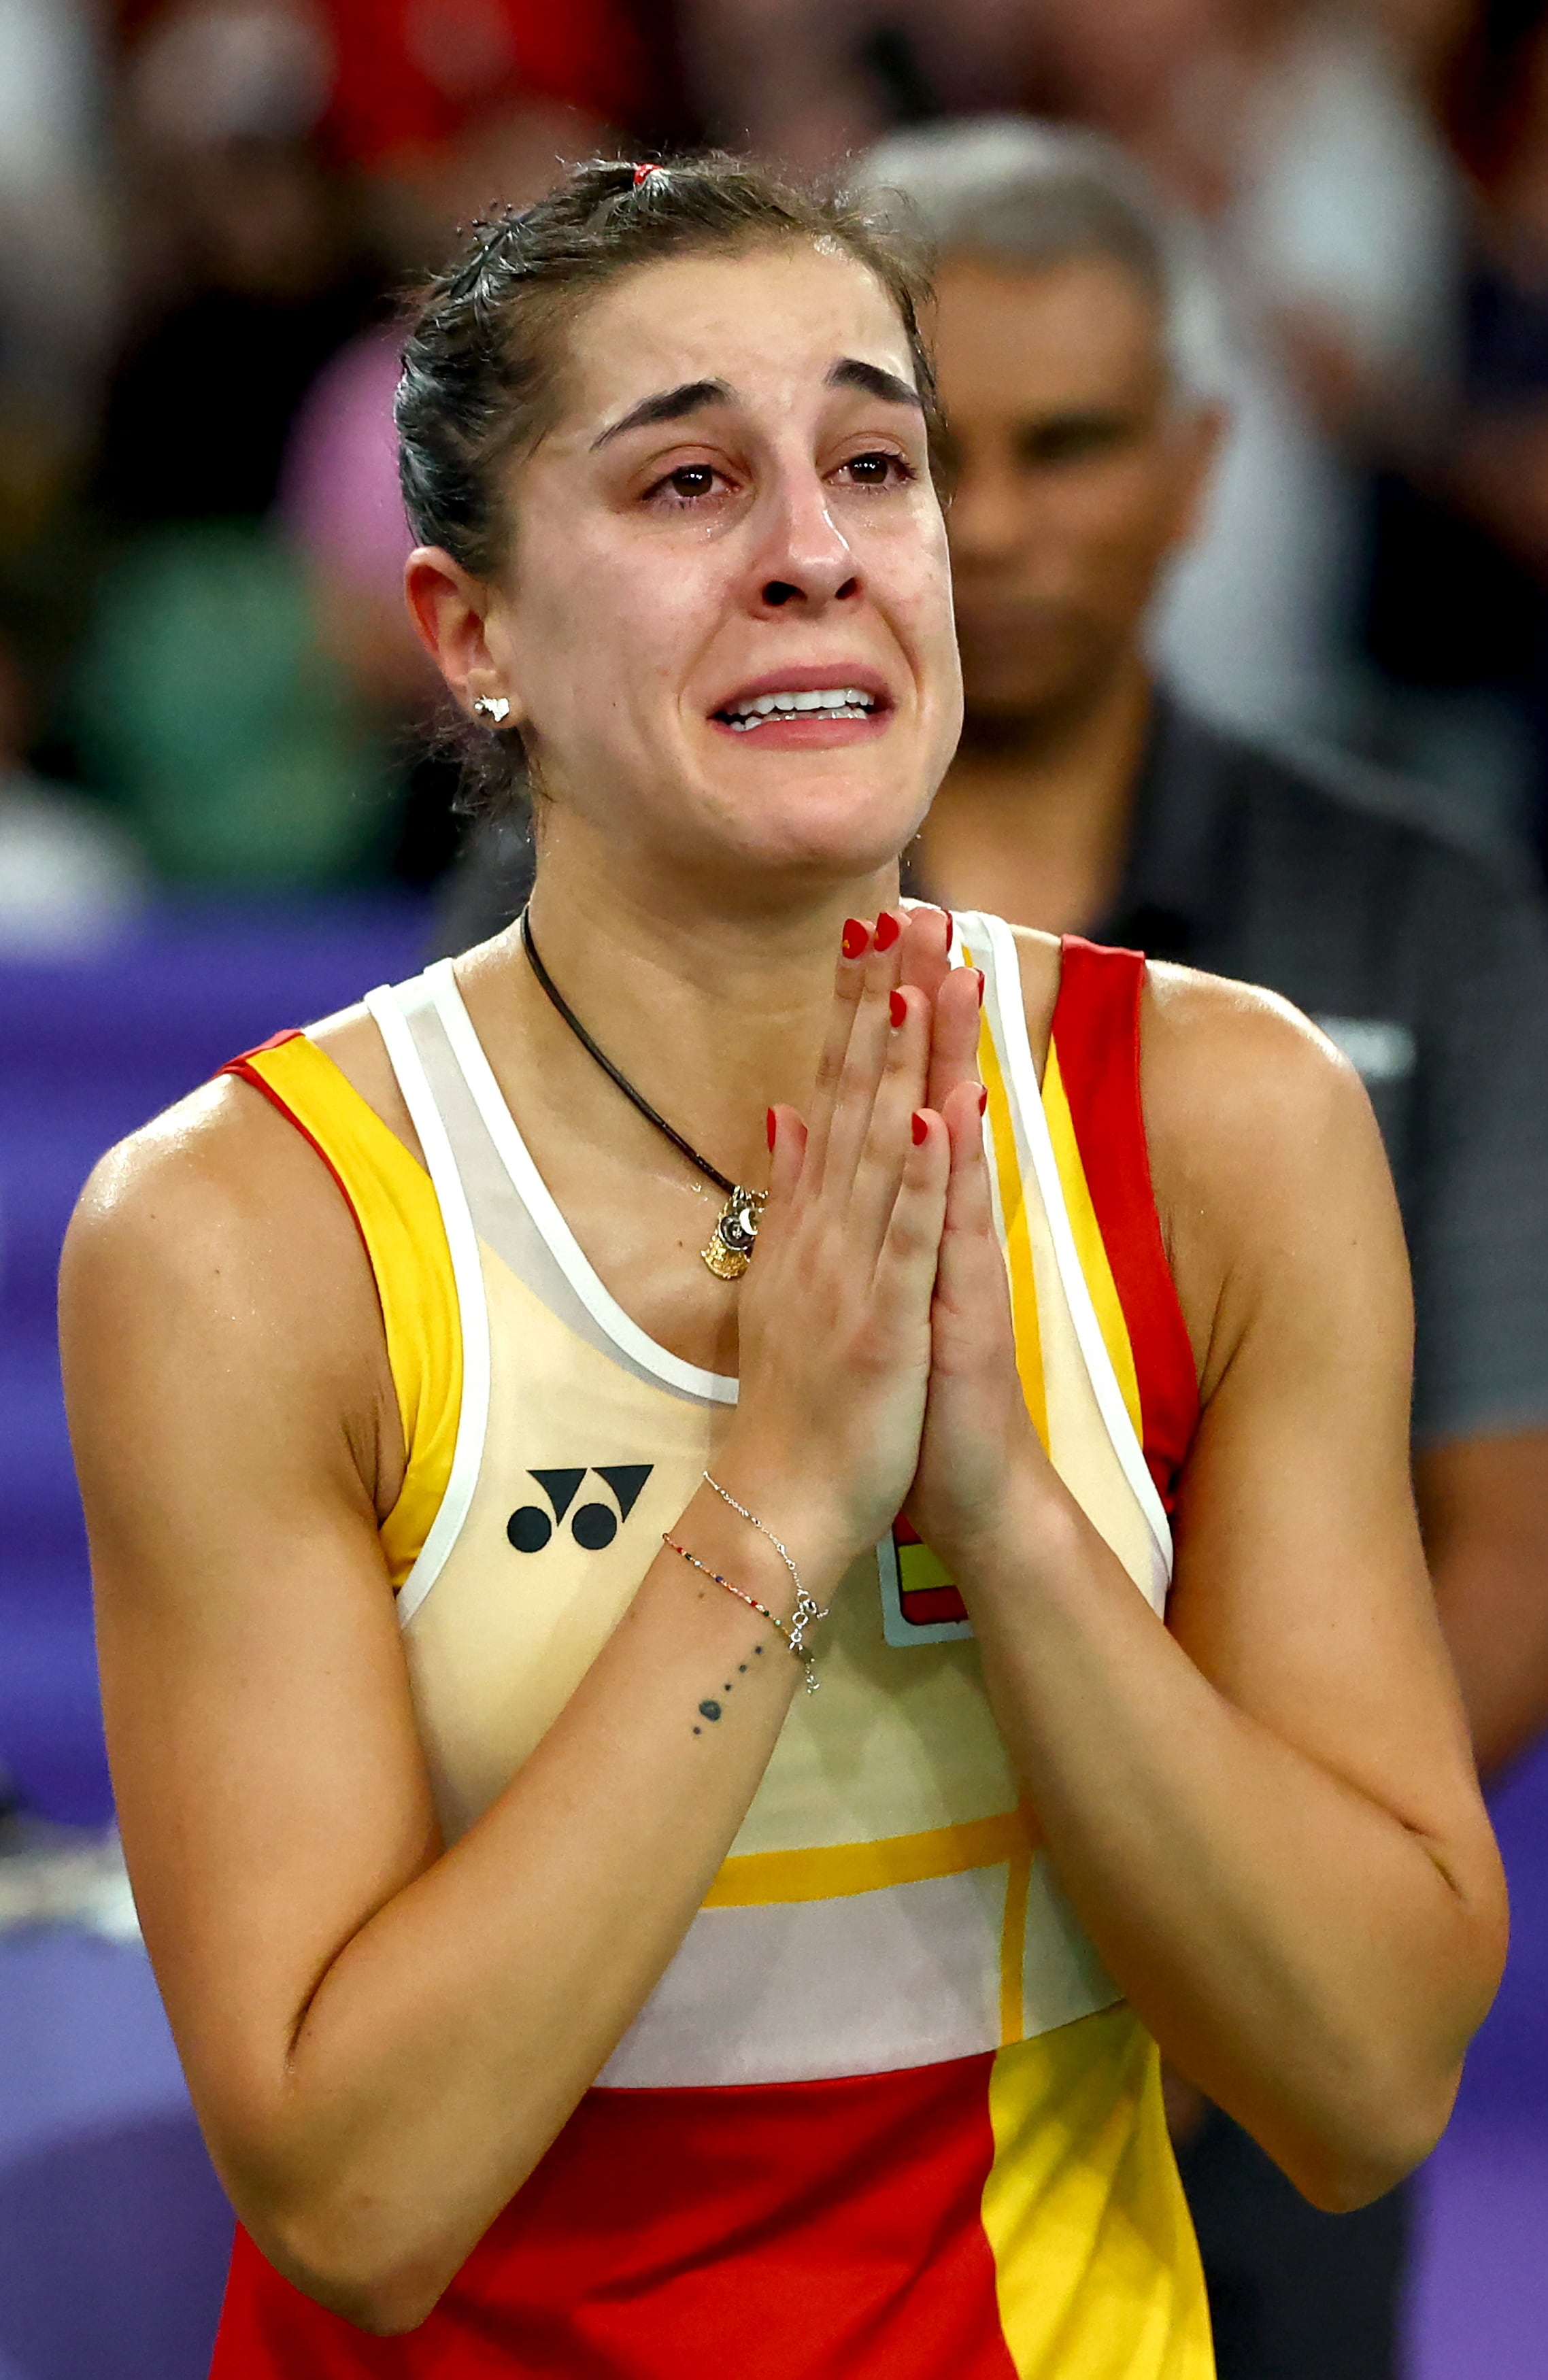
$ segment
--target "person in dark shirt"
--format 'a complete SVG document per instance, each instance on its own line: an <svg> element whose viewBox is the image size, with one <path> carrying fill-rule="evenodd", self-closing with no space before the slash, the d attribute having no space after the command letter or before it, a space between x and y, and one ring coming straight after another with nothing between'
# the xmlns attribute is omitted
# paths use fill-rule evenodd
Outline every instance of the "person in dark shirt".
<svg viewBox="0 0 1548 2380"><path fill-rule="evenodd" d="M1274 989L1315 1019L1361 1072L1383 1129L1408 1235L1416 1293L1415 1480L1438 1597L1483 1767L1504 1763L1548 1720L1548 939L1536 893L1505 864L1440 831L1422 794L1328 755L1261 746L1209 723L1152 681L1145 618L1164 567L1204 504L1223 419L1188 380L1175 240L1125 159L1093 136L1002 124L898 136L868 160L867 179L905 189L940 246L938 358L951 438L951 541L968 710L962 747L915 849L918 888L959 907L988 905L1032 926L1076 931ZM1222 2380L1371 2380L1392 2372L1405 2226L1402 2192L1352 2217L1328 2217L1309 2208L1243 2133L1177 2084L1178 2132L1211 2287Z"/></svg>
<svg viewBox="0 0 1548 2380"><path fill-rule="evenodd" d="M1330 756L1270 748L1213 726L1152 681L1144 629L1157 583L1204 501L1222 419L1190 382L1179 322L1178 270L1163 218L1120 154L1093 136L1005 123L897 135L867 162L871 183L905 189L939 244L937 351L951 434L949 518L968 715L961 750L911 855L914 892L1269 986L1315 1018L1362 1073L1384 1135L1410 1242L1418 1318L1413 1468L1437 1594L1483 1767L1505 1763L1548 1720L1548 940L1536 895L1499 863L1432 824L1423 794ZM1210 2282L1221 2380L1374 2380L1392 2372L1406 2227L1403 2193L1339 2218L1314 2212L1237 2128L1178 2081L1174 2095L1182 2160ZM506 923L530 882L530 851L520 820L486 826L442 918L447 948Z"/></svg>

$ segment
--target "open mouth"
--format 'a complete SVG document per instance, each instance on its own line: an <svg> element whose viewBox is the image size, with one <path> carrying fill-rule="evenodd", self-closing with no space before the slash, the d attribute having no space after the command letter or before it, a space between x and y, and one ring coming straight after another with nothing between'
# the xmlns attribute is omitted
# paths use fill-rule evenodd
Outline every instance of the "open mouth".
<svg viewBox="0 0 1548 2380"><path fill-rule="evenodd" d="M818 722L870 720L884 707L873 695L860 688L851 686L823 689L804 688L777 691L735 700L713 715L737 734L754 734L771 723L812 717Z"/></svg>

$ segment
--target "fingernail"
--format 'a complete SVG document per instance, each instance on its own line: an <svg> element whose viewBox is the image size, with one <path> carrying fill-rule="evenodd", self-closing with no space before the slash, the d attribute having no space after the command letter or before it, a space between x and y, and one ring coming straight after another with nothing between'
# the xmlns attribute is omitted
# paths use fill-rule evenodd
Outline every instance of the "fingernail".
<svg viewBox="0 0 1548 2380"><path fill-rule="evenodd" d="M850 918L845 922L842 940L842 950L846 958L853 960L864 955L870 945L871 936L868 929L860 920Z"/></svg>
<svg viewBox="0 0 1548 2380"><path fill-rule="evenodd" d="M981 1118L986 1110L988 1095L986 1087L981 1085L979 1088L978 1100L979 1112Z"/></svg>
<svg viewBox="0 0 1548 2380"><path fill-rule="evenodd" d="M977 981L978 1004L981 1008L983 1004L985 990L985 978L982 969L974 968L974 972Z"/></svg>
<svg viewBox="0 0 1548 2380"><path fill-rule="evenodd" d="M913 1143L916 1147L923 1144L929 1135L929 1124L925 1114L916 1111L911 1117L911 1131Z"/></svg>
<svg viewBox="0 0 1548 2380"><path fill-rule="evenodd" d="M900 1027L906 1021L908 1014L908 1002L900 990L895 989L890 994L889 1004L890 1022L894 1028Z"/></svg>
<svg viewBox="0 0 1548 2380"><path fill-rule="evenodd" d="M877 919L874 935L875 947L878 951L884 952L893 946L901 934L902 927L897 917L891 913L884 912Z"/></svg>
<svg viewBox="0 0 1548 2380"><path fill-rule="evenodd" d="M771 1107L766 1111L766 1132L768 1147L771 1152L774 1149L777 1127L777 1122L774 1110Z"/></svg>
<svg viewBox="0 0 1548 2380"><path fill-rule="evenodd" d="M952 947L955 937L955 921L952 914L949 910L945 912L946 925L946 947L948 953Z"/></svg>

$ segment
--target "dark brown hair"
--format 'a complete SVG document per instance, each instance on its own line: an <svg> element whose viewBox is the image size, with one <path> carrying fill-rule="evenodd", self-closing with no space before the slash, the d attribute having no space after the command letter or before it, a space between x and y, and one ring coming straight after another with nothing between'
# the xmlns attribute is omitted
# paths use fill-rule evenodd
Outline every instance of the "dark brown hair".
<svg viewBox="0 0 1548 2380"><path fill-rule="evenodd" d="M644 171L628 163L595 160L573 167L548 195L525 210L508 209L477 225L464 250L421 292L406 341L396 408L401 483L409 522L419 541L442 547L475 577L491 577L504 560L512 525L502 497L503 468L537 444L554 418L566 330L587 301L615 278L662 259L794 239L834 244L872 273L898 309L934 448L940 419L933 371L919 322L929 287L920 247L861 200L788 182L759 164L716 152L673 158ZM478 735L465 752L472 791L498 799L515 783L516 738Z"/></svg>

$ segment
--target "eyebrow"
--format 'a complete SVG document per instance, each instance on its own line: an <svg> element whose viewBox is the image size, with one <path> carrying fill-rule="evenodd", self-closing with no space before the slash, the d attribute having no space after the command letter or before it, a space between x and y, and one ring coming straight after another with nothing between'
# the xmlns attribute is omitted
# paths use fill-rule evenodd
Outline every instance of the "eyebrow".
<svg viewBox="0 0 1548 2380"><path fill-rule="evenodd" d="M592 441L593 453L620 435L637 429L685 419L711 405L736 402L729 384L715 379L702 379L648 395Z"/></svg>
<svg viewBox="0 0 1548 2380"><path fill-rule="evenodd" d="M719 379L702 379L656 393L642 399L591 443L593 452L628 431L687 419L712 405L737 403L734 390ZM907 406L916 411L923 409L919 391L908 380L859 358L839 358L825 376L829 387L855 389L886 402Z"/></svg>
<svg viewBox="0 0 1548 2380"><path fill-rule="evenodd" d="M885 369L859 358L845 357L835 363L826 376L829 387L855 389L886 402L907 406L916 411L922 412L923 403L918 389L911 382Z"/></svg>

